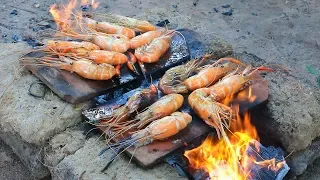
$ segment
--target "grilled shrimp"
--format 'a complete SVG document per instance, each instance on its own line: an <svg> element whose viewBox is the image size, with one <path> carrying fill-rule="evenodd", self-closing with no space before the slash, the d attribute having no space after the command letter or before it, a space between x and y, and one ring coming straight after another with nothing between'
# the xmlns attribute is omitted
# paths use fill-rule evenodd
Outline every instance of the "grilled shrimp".
<svg viewBox="0 0 320 180"><path fill-rule="evenodd" d="M132 29L125 27L124 27L106 22L98 22L90 18L84 18L84 22L86 25L86 26L99 32L105 33L108 34L116 34L123 35L130 39L134 37L135 35L135 31Z"/></svg>
<svg viewBox="0 0 320 180"><path fill-rule="evenodd" d="M173 36L175 32L173 31L169 31L169 32L161 36L156 38L149 44L135 49L135 55L137 59L141 62L146 63L152 63L157 62L160 58L169 48L171 43L171 39Z"/></svg>
<svg viewBox="0 0 320 180"><path fill-rule="evenodd" d="M176 111L182 106L184 99L182 95L178 94L171 94L164 96L150 106L144 111L143 112L138 114L134 119L137 121L136 126L139 129L143 128L144 126L153 121L161 118L167 116Z"/></svg>
<svg viewBox="0 0 320 180"><path fill-rule="evenodd" d="M188 113L178 112L173 112L170 116L166 116L160 119L154 121L146 127L133 133L132 135L116 143L110 145L105 148L101 151L100 151L99 155L102 155L106 151L111 148L117 153L111 159L106 166L105 169L108 167L118 154L123 148L128 148L132 146L138 147L146 145L151 143L155 140L163 140L176 134L188 126L192 120L192 117Z"/></svg>
<svg viewBox="0 0 320 180"><path fill-rule="evenodd" d="M274 71L272 69L263 67L262 66L254 69L252 72L250 72L252 69L250 65L246 67L246 69L240 74L236 74L236 70L223 78L222 80L215 84L209 87L210 91L210 96L212 100L216 101L221 102L224 98L229 97L237 93L248 86L255 78L255 73L260 70L270 71Z"/></svg>
<svg viewBox="0 0 320 180"><path fill-rule="evenodd" d="M113 65L125 64L124 63L128 62L128 58L127 57L125 54L113 51L98 50L94 50L87 53L86 56L87 58L93 61L97 64L105 63Z"/></svg>
<svg viewBox="0 0 320 180"><path fill-rule="evenodd" d="M190 92L191 91L204 87L206 87L216 82L224 76L235 70L238 66L239 64L243 66L244 66L244 64L238 60L237 60L233 58L222 58L218 60L218 61L211 65L208 65L202 68L202 69L199 73L195 75L190 77L184 81L184 84ZM220 66L214 66L218 64L223 61L230 61Z"/></svg>
<svg viewBox="0 0 320 180"><path fill-rule="evenodd" d="M229 127L231 121L233 116L231 108L224 104L220 103L225 97L234 95L243 89L247 86L249 82L255 79L255 73L259 70L271 70L260 66L250 73L248 72L251 70L251 66L247 66L247 67L242 74L236 74L236 70L228 75L229 76L224 77L221 81L207 88L201 88L194 91L190 94L188 98L188 102L191 107L199 117L203 119L207 124L215 128L217 132L219 139L221 133L224 137L224 127Z"/></svg>
<svg viewBox="0 0 320 180"><path fill-rule="evenodd" d="M113 111L112 115L108 117L105 117L105 120L100 124L105 126L114 127L112 126L118 127L122 125L118 124L120 121L120 123L124 121L129 119L129 117L133 116L133 114L140 111L144 109L156 101L158 97L157 89L155 85L151 85L150 88L139 91L134 94L128 100L123 106L121 106Z"/></svg>
<svg viewBox="0 0 320 180"><path fill-rule="evenodd" d="M167 31L164 29L157 29L159 30L150 31L142 34L131 39L130 40L130 47L131 49L135 49L150 43L151 42L156 38L159 37L165 33Z"/></svg>
<svg viewBox="0 0 320 180"><path fill-rule="evenodd" d="M170 94L162 97L144 110L136 115L132 120L125 122L117 124L116 127L112 129L112 132L108 132L110 135L108 141L112 140L115 138L131 129L141 129L151 122L153 121L161 118L167 116L176 111L182 106L184 99L183 95L177 94Z"/></svg>
<svg viewBox="0 0 320 180"><path fill-rule="evenodd" d="M83 59L84 60L74 60L70 58L62 56L58 56L60 57L58 58L45 57L41 59L31 59L29 60L25 59L21 59L21 61L25 63L27 65L39 65L44 66L53 67L72 72L74 72L83 77L87 79L98 80L108 80L110 79L117 74L116 70L112 65L106 64L102 64L98 65L93 63L93 62Z"/></svg>
<svg viewBox="0 0 320 180"><path fill-rule="evenodd" d="M215 128L219 139L222 133L222 136L224 131L223 127L229 127L232 116L231 108L225 105L218 102L214 101L210 98L210 89L208 88L201 88L194 91L190 94L188 98L188 102L193 111L210 126Z"/></svg>
<svg viewBox="0 0 320 180"><path fill-rule="evenodd" d="M130 46L129 39L125 36L117 34L107 34L95 32L93 33L82 34L74 32L70 33L63 32L59 32L58 34L57 32L57 36L67 36L85 41L93 43L99 47L99 49L110 51L114 51L122 53L127 51L128 50Z"/></svg>
<svg viewBox="0 0 320 180"><path fill-rule="evenodd" d="M196 72L197 68L206 60L212 56L208 54L201 57L202 58L192 60L185 64L176 66L171 68L165 72L165 73L160 80L159 84L158 85L159 90L165 94L178 93L188 93L188 91L187 87L183 82L195 72Z"/></svg>
<svg viewBox="0 0 320 180"><path fill-rule="evenodd" d="M134 55L130 52L126 52L126 54L121 53L113 51L99 50L94 50L84 53L76 53L78 52L72 53L63 53L49 52L52 54L61 55L74 58L75 59L81 59L85 58L92 61L97 64L101 64L104 63L116 66L117 70L120 71L120 68L122 64L127 63L127 65L129 69L137 74L139 74L137 70L135 69L134 64L137 61Z"/></svg>
<svg viewBox="0 0 320 180"><path fill-rule="evenodd" d="M87 37L93 43L99 46L101 49L110 51L114 51L122 53L127 51L129 49L130 45L128 40L125 36L119 35L100 34L98 35L94 35Z"/></svg>
<svg viewBox="0 0 320 180"><path fill-rule="evenodd" d="M92 43L88 42L84 42L66 41L57 41L49 40L46 45L46 50L53 51L60 53L76 53L82 55L86 54L88 52L95 50L99 50L100 48L96 45Z"/></svg>
<svg viewBox="0 0 320 180"><path fill-rule="evenodd" d="M110 22L136 30L142 32L152 31L156 30L156 27L147 21L139 20L136 19L123 16L109 13L110 14L97 14L95 15L105 19L106 21Z"/></svg>

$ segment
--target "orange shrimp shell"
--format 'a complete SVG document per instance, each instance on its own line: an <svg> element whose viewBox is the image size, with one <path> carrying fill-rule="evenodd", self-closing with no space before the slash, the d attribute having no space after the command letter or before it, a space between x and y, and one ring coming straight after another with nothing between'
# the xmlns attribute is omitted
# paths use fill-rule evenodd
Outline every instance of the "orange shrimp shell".
<svg viewBox="0 0 320 180"><path fill-rule="evenodd" d="M88 58L92 60L96 63L98 64L105 63L113 65L117 65L126 63L128 60L127 56L124 54L118 52L112 51L99 50L95 50L88 53Z"/></svg>
<svg viewBox="0 0 320 180"><path fill-rule="evenodd" d="M150 31L135 37L131 39L130 40L130 47L131 49L135 49L144 45L148 44L154 40L156 38L160 36L164 33L163 30L156 30L154 31Z"/></svg>
<svg viewBox="0 0 320 180"><path fill-rule="evenodd" d="M170 38L169 38L165 36L164 37L160 37L156 38L146 47L141 47L135 50L135 55L139 61L146 63L152 63L157 62L164 53L169 49L170 45Z"/></svg>
<svg viewBox="0 0 320 180"><path fill-rule="evenodd" d="M97 80L108 80L112 78L116 73L116 72L115 68L111 65L107 64L103 64L97 65L89 61L85 61L79 60L81 61L74 61L71 66L71 71L75 72L81 76L88 79Z"/></svg>
<svg viewBox="0 0 320 180"><path fill-rule="evenodd" d="M175 112L170 115L160 119L153 122L146 128L150 134L155 135L154 137L153 135L153 139L157 140L161 140L172 136L176 134L186 127L191 122L192 118L188 113L179 112Z"/></svg>

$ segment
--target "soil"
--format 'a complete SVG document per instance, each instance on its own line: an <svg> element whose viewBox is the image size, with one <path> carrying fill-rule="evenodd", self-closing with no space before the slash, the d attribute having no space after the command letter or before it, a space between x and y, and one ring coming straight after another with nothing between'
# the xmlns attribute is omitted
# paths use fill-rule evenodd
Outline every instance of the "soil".
<svg viewBox="0 0 320 180"><path fill-rule="evenodd" d="M232 44L235 50L242 51L247 51L256 55L267 61L267 63L275 63L280 64L284 67L291 70L291 74L295 76L302 84L313 89L314 92L319 94L320 82L320 44L320 26L319 22L320 10L320 1L316 0L289 0L285 1L271 0L260 1L257 3L253 0L217 0L213 1L189 0L183 2L176 0L167 1L135 0L121 0L103 1L96 10L101 13L111 12L134 17L143 18L150 21L155 24L166 19L170 20L169 28L188 28L194 30L202 35L202 41L210 44L212 38L217 36L222 38ZM33 39L38 31L52 26L52 18L48 11L51 4L56 1L51 0L2 0L0 7L1 12L0 19L0 42L13 43L20 41ZM0 142L0 179L32 179L29 172L26 169L6 146ZM317 160L299 179L320 179L320 160ZM230 4L230 8L223 8L222 5Z"/></svg>
<svg viewBox="0 0 320 180"><path fill-rule="evenodd" d="M13 180L11 179L20 180L29 180L34 179L30 173L27 169L22 163L19 159L6 144L3 143L5 142L0 141L0 179L5 180Z"/></svg>

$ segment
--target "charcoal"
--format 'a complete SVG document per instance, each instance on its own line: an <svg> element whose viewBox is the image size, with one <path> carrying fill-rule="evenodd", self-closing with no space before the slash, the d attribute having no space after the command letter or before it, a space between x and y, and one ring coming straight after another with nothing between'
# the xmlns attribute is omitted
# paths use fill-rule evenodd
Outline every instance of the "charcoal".
<svg viewBox="0 0 320 180"><path fill-rule="evenodd" d="M221 6L224 8L228 8L232 6L228 4L227 4Z"/></svg>
<svg viewBox="0 0 320 180"><path fill-rule="evenodd" d="M13 15L17 15L18 13L18 11L16 10L14 10L9 14Z"/></svg>
<svg viewBox="0 0 320 180"><path fill-rule="evenodd" d="M230 10L223 12L220 14L227 16L232 16L233 12L233 9L230 9Z"/></svg>
<svg viewBox="0 0 320 180"><path fill-rule="evenodd" d="M171 22L167 19L165 20L164 20L160 22L157 24L156 25L160 27L164 27Z"/></svg>

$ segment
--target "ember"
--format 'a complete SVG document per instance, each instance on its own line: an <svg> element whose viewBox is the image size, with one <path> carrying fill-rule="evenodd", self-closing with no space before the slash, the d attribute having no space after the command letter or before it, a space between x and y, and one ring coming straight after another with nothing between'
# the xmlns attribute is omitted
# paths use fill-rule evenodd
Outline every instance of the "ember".
<svg viewBox="0 0 320 180"><path fill-rule="evenodd" d="M186 151L184 155L188 158L190 165L195 169L201 169L206 171L211 179L228 179L233 180L256 179L255 176L260 172L255 172L256 169L266 169L275 173L281 169L285 169L285 175L288 170L288 168L283 158L268 157L262 156L261 148L263 147L259 142L259 138L255 127L250 122L250 113L245 113L242 117L237 113L236 121L232 122L231 126L228 133L230 144L222 140L216 141L213 136L208 136L204 142L198 147L192 150ZM249 99L254 99L248 95ZM235 108L238 113L239 108ZM244 97L242 93L240 97Z"/></svg>

